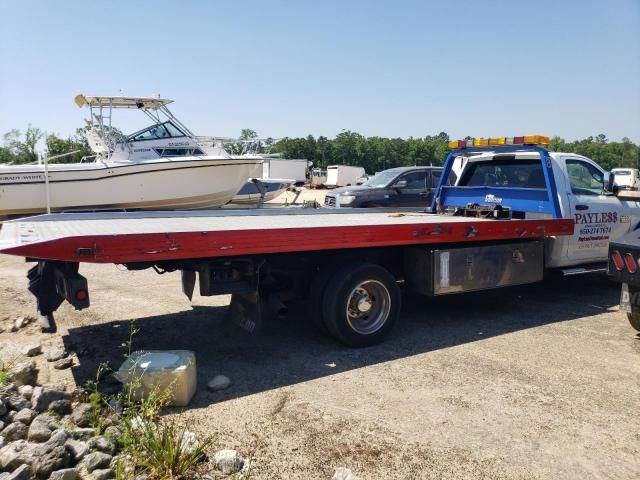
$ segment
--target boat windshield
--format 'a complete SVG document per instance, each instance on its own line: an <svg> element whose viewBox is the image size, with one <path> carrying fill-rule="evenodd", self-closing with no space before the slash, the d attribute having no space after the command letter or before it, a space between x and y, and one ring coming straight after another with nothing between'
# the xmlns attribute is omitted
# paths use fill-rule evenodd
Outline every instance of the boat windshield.
<svg viewBox="0 0 640 480"><path fill-rule="evenodd" d="M365 181L364 186L378 188L382 187L386 187L394 178L398 176L398 171L385 171L380 173L379 173L374 176L366 182Z"/></svg>
<svg viewBox="0 0 640 480"><path fill-rule="evenodd" d="M186 135L170 121L168 121L163 123L154 125L133 134L128 137L128 141L139 141L161 139L175 137L182 137Z"/></svg>

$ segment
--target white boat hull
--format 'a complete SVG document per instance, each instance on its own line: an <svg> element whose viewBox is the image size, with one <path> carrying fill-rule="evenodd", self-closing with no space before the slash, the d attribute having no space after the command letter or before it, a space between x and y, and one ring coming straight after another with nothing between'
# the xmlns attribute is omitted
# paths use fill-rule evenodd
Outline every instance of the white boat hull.
<svg viewBox="0 0 640 480"><path fill-rule="evenodd" d="M295 180L291 179L259 179L265 189L264 202L268 202L274 200L286 191L291 185L295 183ZM261 198L261 194L259 190L252 180L249 180L232 199L230 203L234 204L249 205L258 203Z"/></svg>
<svg viewBox="0 0 640 480"><path fill-rule="evenodd" d="M158 210L165 209L197 209L219 207L229 202L245 183L247 178L261 161L257 158L226 158L201 156L176 159L160 159L138 163L122 162L112 162L85 164L53 164L49 166L49 194L51 210L55 212L64 211L119 209L133 210L138 209ZM47 200L43 165L0 167L0 218L41 213L46 211Z"/></svg>

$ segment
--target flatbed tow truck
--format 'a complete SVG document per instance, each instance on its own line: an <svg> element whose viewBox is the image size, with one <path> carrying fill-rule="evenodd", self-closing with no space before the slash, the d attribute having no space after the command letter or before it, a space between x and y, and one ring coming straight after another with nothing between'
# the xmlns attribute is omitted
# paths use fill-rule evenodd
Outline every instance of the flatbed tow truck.
<svg viewBox="0 0 640 480"><path fill-rule="evenodd" d="M78 273L80 263L119 263L132 270L152 268L159 272L181 270L183 292L191 299L197 282L200 296L231 294L230 314L246 331L257 332L267 311L284 311L286 302L301 297L307 305L309 318L320 328L348 346L363 347L383 341L400 315L401 287L429 296L466 292L541 281L547 267L565 267L566 272L589 271L599 255L568 255L566 239L574 235L575 216L563 211L557 166L560 160L541 146L548 142L548 137L532 136L451 142L441 181L436 190L433 203L426 211L377 209L363 211L284 209L203 211L67 213L39 216L5 222L0 231L0 253L21 256L36 264L28 271L29 289L36 298L43 325L55 328L53 313L65 299L77 309L89 307L88 281ZM457 157L468 159L457 186L445 185L452 166ZM498 179L504 174L516 175L511 182ZM603 258L606 266L607 253L605 244ZM479 170L490 166L491 174Z"/></svg>

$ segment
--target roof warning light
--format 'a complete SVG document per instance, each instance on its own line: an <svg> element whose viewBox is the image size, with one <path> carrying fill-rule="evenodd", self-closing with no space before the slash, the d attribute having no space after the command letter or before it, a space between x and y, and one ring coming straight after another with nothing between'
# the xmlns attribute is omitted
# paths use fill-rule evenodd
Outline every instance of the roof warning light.
<svg viewBox="0 0 640 480"><path fill-rule="evenodd" d="M460 149L476 147L504 146L523 145L549 145L549 137L541 135L525 135L527 136L487 138L477 138L466 140L454 140L448 142L448 147L452 149Z"/></svg>

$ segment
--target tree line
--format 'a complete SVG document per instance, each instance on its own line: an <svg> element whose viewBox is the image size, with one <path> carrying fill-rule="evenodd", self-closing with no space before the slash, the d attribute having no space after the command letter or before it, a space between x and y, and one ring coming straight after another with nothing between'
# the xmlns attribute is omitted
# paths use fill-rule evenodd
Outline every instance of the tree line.
<svg viewBox="0 0 640 480"><path fill-rule="evenodd" d="M397 166L430 165L441 165L448 151L449 135L444 132L419 138L406 138L366 137L353 131L344 131L332 138L310 135L306 137L274 139L259 139L256 131L244 129L236 141L225 145L230 153L239 154L249 151L256 153L280 153L286 158L302 158L313 161L316 167L324 168L330 164L363 166L369 174ZM64 138L51 134L46 135L41 129L29 125L25 132L13 129L3 135L3 144L0 148L0 163L24 164L36 162L38 158L38 144L43 139L51 162L77 162L91 154L83 129L78 129L74 135ZM579 154L591 158L607 170L618 167L640 168L640 146L625 138L618 142L609 140L603 133L594 137L590 136L582 140L568 141L557 136L552 138L548 148L552 151L560 151Z"/></svg>
<svg viewBox="0 0 640 480"><path fill-rule="evenodd" d="M365 137L355 132L344 131L332 139L321 136L315 139L311 134L305 138L284 138L275 142L270 152L280 152L287 158L303 158L314 161L314 166L324 167L328 165L339 164L362 166L370 174L386 169L399 166L428 165L442 165L448 150L449 135L443 132L433 136L429 135L421 138L406 138ZM590 136L583 140L568 141L557 136L551 139L548 147L549 151L558 151L578 154L591 158L607 170L618 167L640 168L640 145L635 144L625 137L620 142L610 141L603 133L594 137Z"/></svg>
<svg viewBox="0 0 640 480"><path fill-rule="evenodd" d="M43 130L29 125L24 133L14 128L3 135L3 144L0 148L0 163L21 164L34 163L38 161L39 151L38 153L39 142L44 139L45 147L52 163L78 163L84 157L93 155L85 138L83 129L77 129L75 134L66 138L59 137L55 134L46 134Z"/></svg>

